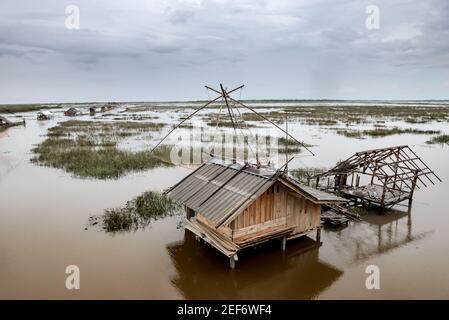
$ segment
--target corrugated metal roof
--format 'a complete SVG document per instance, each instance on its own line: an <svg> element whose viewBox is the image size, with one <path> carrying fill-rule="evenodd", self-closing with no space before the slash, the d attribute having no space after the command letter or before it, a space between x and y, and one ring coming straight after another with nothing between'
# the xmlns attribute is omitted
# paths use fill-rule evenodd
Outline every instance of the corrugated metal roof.
<svg viewBox="0 0 449 320"><path fill-rule="evenodd" d="M214 161L203 164L203 165L176 185L167 193L169 197L200 213L211 221L217 225L240 208L242 209L257 198L259 194L269 188L276 180L273 176L277 171L267 169L263 171L243 165L235 163L231 165L227 165Z"/></svg>
<svg viewBox="0 0 449 320"><path fill-rule="evenodd" d="M225 221L242 210L256 199L271 186L281 177L281 181L289 183L290 188L302 194L311 200L318 203L346 201L345 199L308 187L301 185L296 181L287 177L282 173L269 168L257 168L252 166L235 163L227 165L217 159L214 159L204 164L182 180L168 191L167 195L171 198L194 210L210 220L216 227L220 225Z"/></svg>

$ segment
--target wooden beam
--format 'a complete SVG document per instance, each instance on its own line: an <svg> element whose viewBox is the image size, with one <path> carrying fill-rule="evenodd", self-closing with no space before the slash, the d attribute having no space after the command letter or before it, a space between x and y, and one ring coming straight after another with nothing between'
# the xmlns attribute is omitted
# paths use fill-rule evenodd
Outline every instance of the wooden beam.
<svg viewBox="0 0 449 320"><path fill-rule="evenodd" d="M224 98L225 102L228 112L229 115L231 120L232 125L234 129L234 133L236 130L234 121L233 116L230 109L227 98L227 94L223 87L221 83L220 82L220 86L222 94L222 95Z"/></svg>
<svg viewBox="0 0 449 320"><path fill-rule="evenodd" d="M270 120L256 111L252 108L244 104L243 103L228 96L228 99L238 104L251 111L263 119L267 121L277 128L278 129L285 133L292 139L298 143L310 153L314 156L315 154L302 142L298 140L294 137L288 133L283 129L275 123Z"/></svg>
<svg viewBox="0 0 449 320"><path fill-rule="evenodd" d="M214 99L210 101L201 107L196 110L187 117L184 119L179 123L171 130L152 148L150 152L151 153L168 137L171 133L186 121L192 117L194 115L200 111L205 108L209 105L221 98L221 96L219 96Z"/></svg>

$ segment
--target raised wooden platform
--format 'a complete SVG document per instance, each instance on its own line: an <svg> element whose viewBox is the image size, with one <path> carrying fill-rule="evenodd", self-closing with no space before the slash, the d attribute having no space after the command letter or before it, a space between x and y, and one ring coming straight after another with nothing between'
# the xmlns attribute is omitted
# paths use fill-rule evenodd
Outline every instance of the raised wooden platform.
<svg viewBox="0 0 449 320"><path fill-rule="evenodd" d="M275 239L283 239L288 240L302 236L303 236L317 229L316 228L312 228L306 232L296 234L292 234L294 227L288 227L285 225L274 226L248 235L243 235L237 238L231 239L225 234L207 225L197 218L184 219L185 227L197 236L205 241L228 257L236 256L240 250L260 244Z"/></svg>
<svg viewBox="0 0 449 320"><path fill-rule="evenodd" d="M375 204L389 206L401 202L410 198L410 193L405 191L396 189L396 190L391 189L387 189L384 198L382 202L383 186L372 184L374 185L370 185L355 187L346 187L341 189L341 191L346 197L361 199Z"/></svg>

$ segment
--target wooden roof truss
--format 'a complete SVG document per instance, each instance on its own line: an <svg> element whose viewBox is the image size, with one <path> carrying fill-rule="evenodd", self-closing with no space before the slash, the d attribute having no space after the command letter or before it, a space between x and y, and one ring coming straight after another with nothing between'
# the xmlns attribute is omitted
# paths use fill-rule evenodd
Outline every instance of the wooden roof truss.
<svg viewBox="0 0 449 320"><path fill-rule="evenodd" d="M320 175L320 177L359 174L371 176L371 185L376 177L387 190L400 190L406 192L412 193L415 187L420 188L420 186L428 187L429 182L435 185L435 180L442 181L415 152L407 145L358 152L346 160L339 163L332 169Z"/></svg>

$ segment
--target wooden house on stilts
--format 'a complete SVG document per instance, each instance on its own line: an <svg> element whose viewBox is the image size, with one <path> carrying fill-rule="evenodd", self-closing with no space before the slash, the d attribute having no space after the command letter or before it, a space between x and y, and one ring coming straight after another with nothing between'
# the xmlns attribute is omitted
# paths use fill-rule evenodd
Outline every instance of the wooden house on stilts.
<svg viewBox="0 0 449 320"><path fill-rule="evenodd" d="M284 171L245 163L241 164L236 162L226 164L220 160L212 158L167 191L168 196L184 205L186 210L185 228L189 230L230 258L230 267L234 268L238 253L243 249L274 239L281 239L281 248L285 250L287 240L303 236L316 230L318 242L320 235L320 227L321 205L345 202L343 198L302 185L288 176Z"/></svg>
<svg viewBox="0 0 449 320"><path fill-rule="evenodd" d="M234 158L230 164L213 157L166 192L169 197L185 206L186 211L185 228L230 258L230 266L234 269L240 250L276 239L281 240L281 248L285 250L287 240L303 236L313 231L317 231L317 241L320 237L321 215L321 206L335 204L348 201L335 195L305 186L287 175L288 162L295 157L290 158L281 168L274 169L269 165L271 161L267 158L266 165L262 165L256 151L254 164L249 161L239 162ZM234 133L248 131L253 136L239 108L248 110L284 133L285 137L314 155L307 145L297 139L253 108L231 97L231 93L241 89L243 85L228 91L221 83L218 90L206 85L207 89L217 94L217 97L198 108L173 128L153 147L152 151L156 148L176 129L196 114L218 100L224 102L220 109L227 109ZM217 128L220 121L217 115ZM245 139L249 147L249 139Z"/></svg>

